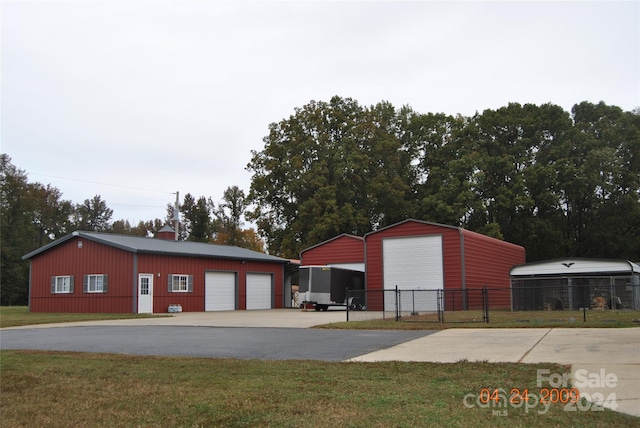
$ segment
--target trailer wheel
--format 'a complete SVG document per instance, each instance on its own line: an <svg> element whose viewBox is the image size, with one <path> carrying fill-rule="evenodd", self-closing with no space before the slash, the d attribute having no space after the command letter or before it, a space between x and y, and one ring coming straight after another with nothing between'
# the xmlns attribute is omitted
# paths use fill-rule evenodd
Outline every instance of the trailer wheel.
<svg viewBox="0 0 640 428"><path fill-rule="evenodd" d="M363 306L357 298L352 298L349 307L349 309L355 311L361 311L363 308Z"/></svg>

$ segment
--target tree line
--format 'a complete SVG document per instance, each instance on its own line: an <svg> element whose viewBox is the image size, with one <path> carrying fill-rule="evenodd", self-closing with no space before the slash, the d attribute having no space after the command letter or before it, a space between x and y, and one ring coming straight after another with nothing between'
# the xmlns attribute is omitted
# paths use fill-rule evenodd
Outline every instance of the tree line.
<svg viewBox="0 0 640 428"><path fill-rule="evenodd" d="M409 106L397 108L385 101L366 107L354 100L335 96L328 102L311 102L295 109L290 117L269 125L262 151L252 151L247 170L253 173L248 196L236 186L227 188L219 205L209 197L186 194L179 208L181 214L180 239L240 246L261 251L266 242L267 253L296 259L301 250L344 233L362 235L409 218L461 227L525 246L528 262L559 257L595 257L640 260L640 109L629 112L604 103L579 102L568 112L554 104L533 105L512 103L496 110L486 110L470 117L416 112ZM165 218L143 221L134 226L125 220L111 221L113 212L98 194L78 205L62 198L62 193L54 186L28 182L26 173L13 165L7 154L0 155L1 274L0 295L2 304L26 304L28 283L28 265L21 256L75 230L101 231L150 237L173 218L174 205L168 204ZM256 225L258 230L244 228L243 217Z"/></svg>
<svg viewBox="0 0 640 428"><path fill-rule="evenodd" d="M585 102L576 104L569 113L557 105L510 104L495 110L487 110L469 117L417 112L407 105L398 109L386 101L365 108L350 98L333 97L329 102L312 102L295 110L290 117L271 124L262 151L253 151L247 168L253 175L248 197L253 207L247 217L255 221L270 253L294 258L303 249L343 233L361 235L408 218L412 218L465 228L524 246L529 261L569 256L615 258L640 260L640 109L629 112L615 106Z"/></svg>
<svg viewBox="0 0 640 428"><path fill-rule="evenodd" d="M167 205L165 218L142 221L133 226L128 220L112 220L113 212L99 194L78 204L64 199L61 191L52 185L29 182L26 172L13 165L8 154L0 154L0 304L5 305L27 304L28 295L28 262L22 261L22 256L76 230L125 234L147 237L154 236L165 224L172 224L175 207L171 204ZM221 202L216 205L211 198L195 197L187 193L179 207L180 215L179 239L192 241L239 246L263 252L264 245L254 229L244 228L243 215L248 202L243 191L236 186L225 189Z"/></svg>

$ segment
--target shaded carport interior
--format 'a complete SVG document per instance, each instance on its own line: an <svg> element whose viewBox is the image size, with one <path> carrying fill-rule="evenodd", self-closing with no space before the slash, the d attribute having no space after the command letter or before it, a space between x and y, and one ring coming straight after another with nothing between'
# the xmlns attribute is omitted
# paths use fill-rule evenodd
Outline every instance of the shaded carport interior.
<svg viewBox="0 0 640 428"><path fill-rule="evenodd" d="M284 288L283 292L284 296L284 308L290 308L294 307L293 300L293 295L292 286L297 286L299 277L300 260L294 259L290 259L288 263L284 265Z"/></svg>
<svg viewBox="0 0 640 428"><path fill-rule="evenodd" d="M569 258L565 259L556 259L525 264L513 267L510 272L510 277L512 292L512 309L517 310L570 309L589 308L596 297L604 299L607 309L640 309L640 265L626 260L608 259Z"/></svg>

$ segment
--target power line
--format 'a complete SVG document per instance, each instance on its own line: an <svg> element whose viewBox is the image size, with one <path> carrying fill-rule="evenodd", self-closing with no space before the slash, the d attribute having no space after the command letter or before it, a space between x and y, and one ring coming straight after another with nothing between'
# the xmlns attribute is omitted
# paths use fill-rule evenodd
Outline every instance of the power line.
<svg viewBox="0 0 640 428"><path fill-rule="evenodd" d="M173 194L176 192L171 192L140 188L139 187L127 186L115 184L97 182L93 181L83 180L72 178L42 174L34 173L27 173L27 175L33 175L52 178L62 179L72 181L94 184L109 186L129 189L134 190L139 190L143 191L159 193L168 194Z"/></svg>

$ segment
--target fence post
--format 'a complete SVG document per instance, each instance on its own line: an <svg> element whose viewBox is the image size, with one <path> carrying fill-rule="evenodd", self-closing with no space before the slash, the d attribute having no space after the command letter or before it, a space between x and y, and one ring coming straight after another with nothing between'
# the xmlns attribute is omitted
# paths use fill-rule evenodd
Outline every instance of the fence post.
<svg viewBox="0 0 640 428"><path fill-rule="evenodd" d="M484 285L482 290L483 298L483 312L484 312L483 316L485 323L489 323L489 313L488 294L488 290L486 285Z"/></svg>
<svg viewBox="0 0 640 428"><path fill-rule="evenodd" d="M398 321L400 320L400 316L399 299L399 294L398 287L396 284L395 289L395 305L396 313L395 320Z"/></svg>
<svg viewBox="0 0 640 428"><path fill-rule="evenodd" d="M349 322L349 311L350 307L349 290L347 286L346 289L346 321Z"/></svg>
<svg viewBox="0 0 640 428"><path fill-rule="evenodd" d="M413 316L417 316L418 314L415 309L415 290L412 290L412 311L411 315Z"/></svg>
<svg viewBox="0 0 640 428"><path fill-rule="evenodd" d="M444 323L444 290L437 290L437 303L438 319L440 323Z"/></svg>

